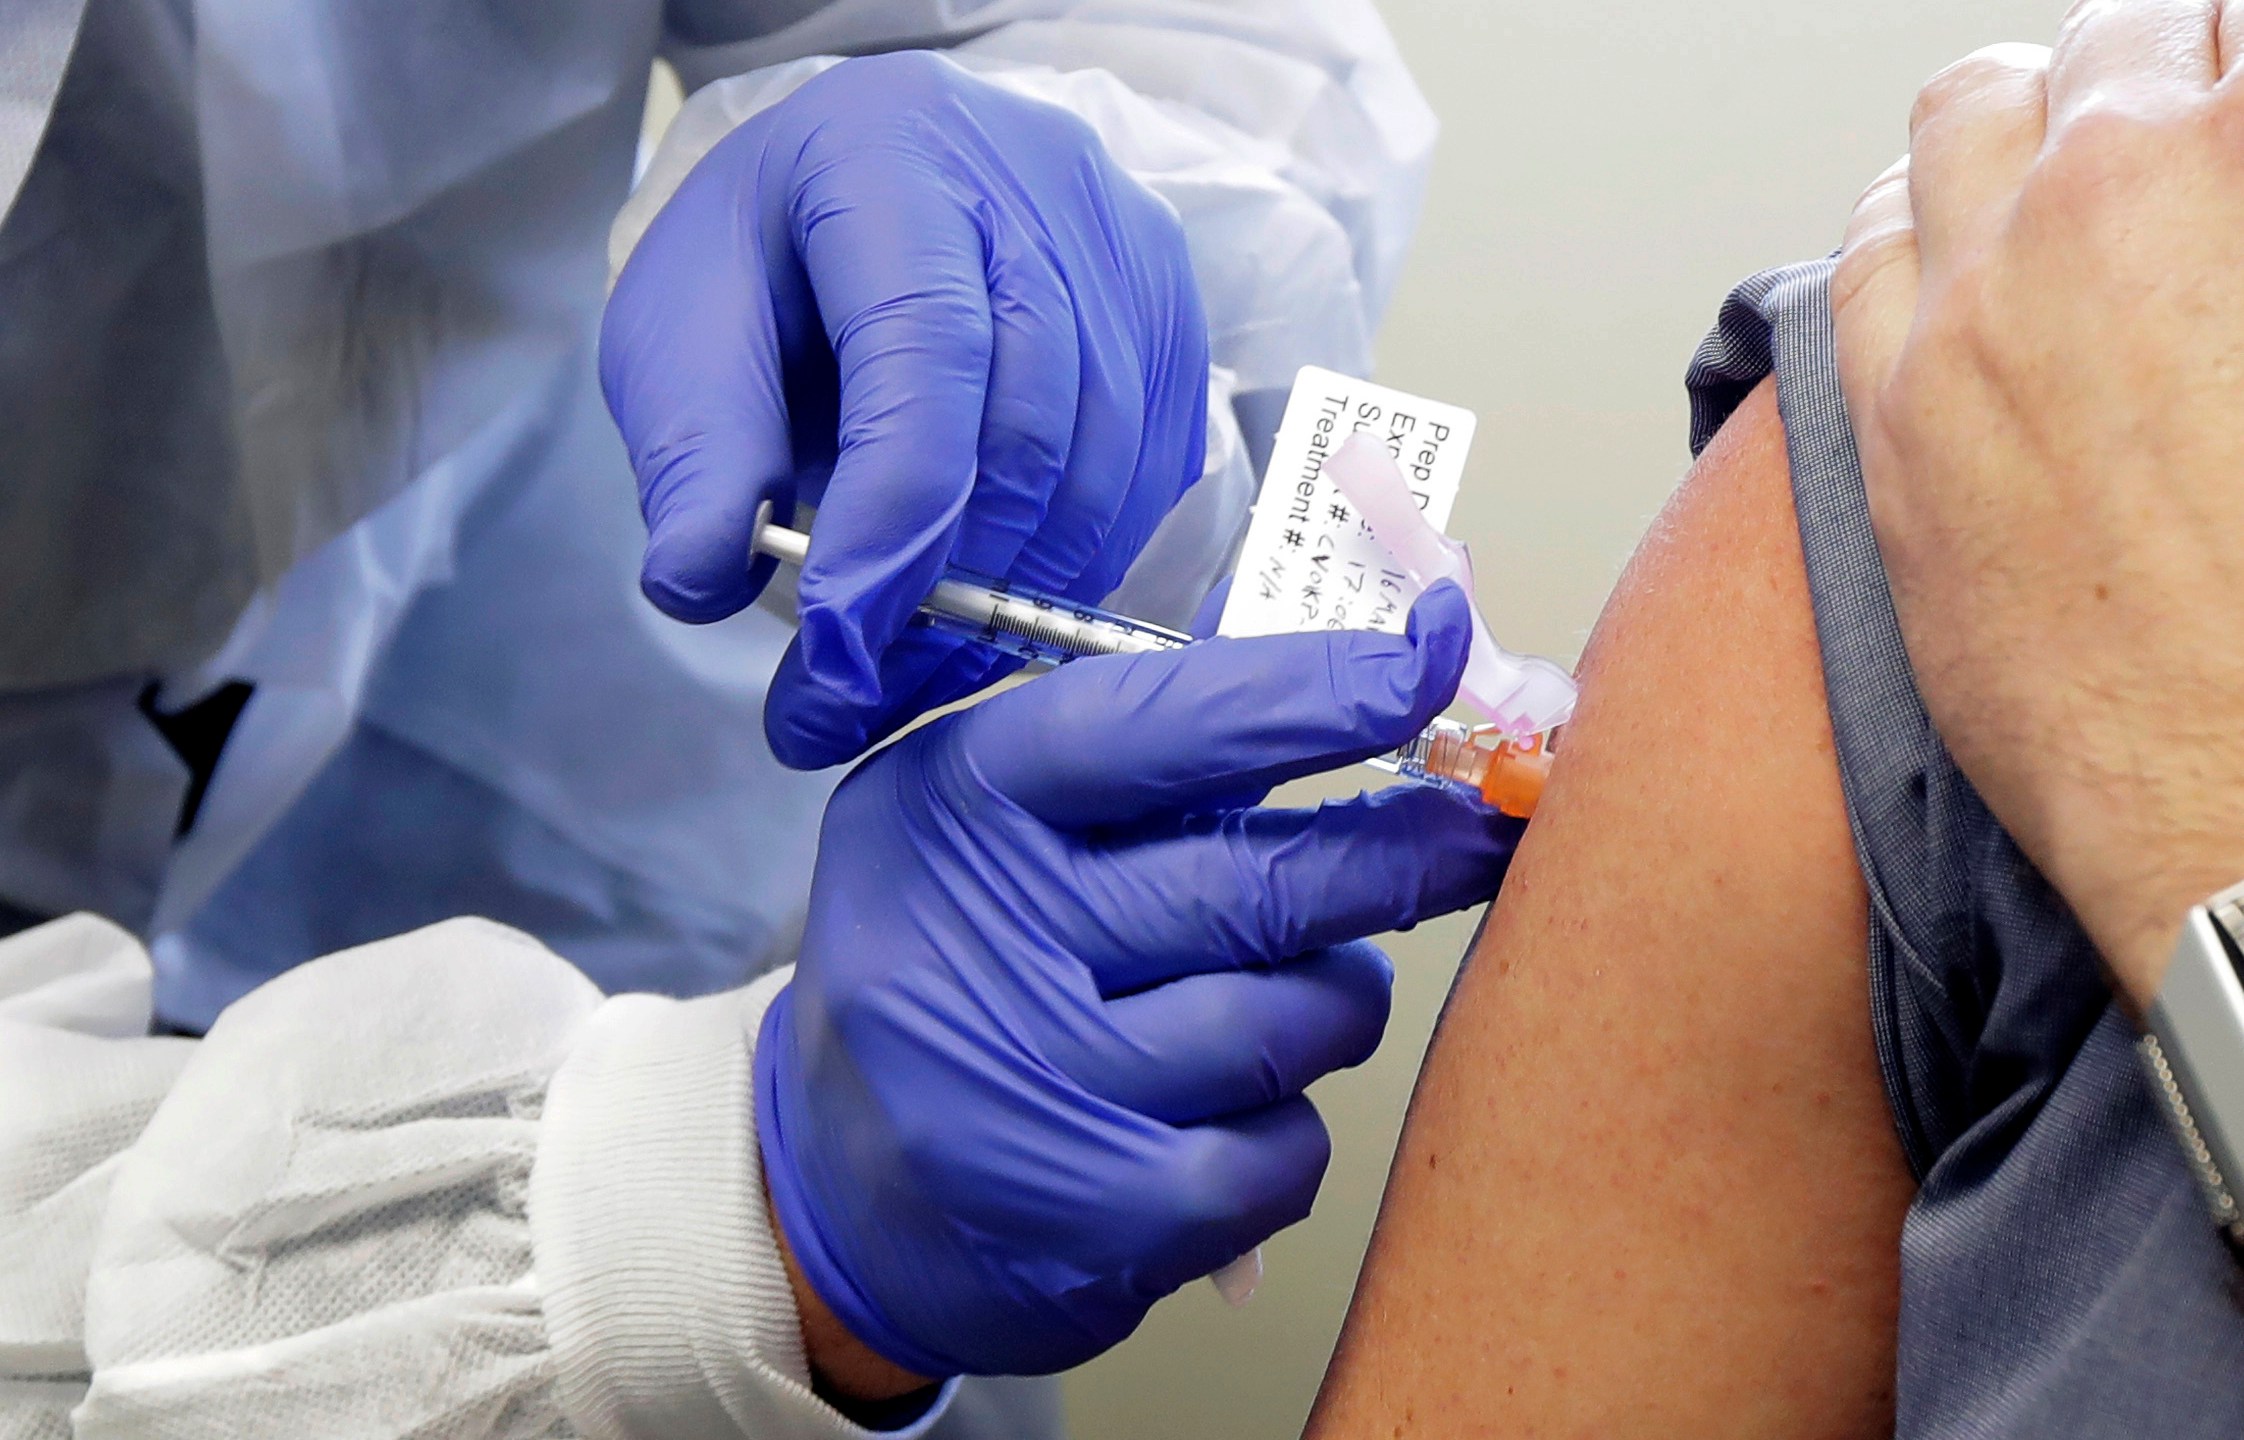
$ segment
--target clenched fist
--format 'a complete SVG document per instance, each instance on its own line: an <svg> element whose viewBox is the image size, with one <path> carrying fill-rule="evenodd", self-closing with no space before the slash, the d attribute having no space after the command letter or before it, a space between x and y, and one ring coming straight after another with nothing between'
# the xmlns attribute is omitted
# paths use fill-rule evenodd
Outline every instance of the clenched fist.
<svg viewBox="0 0 2244 1440"><path fill-rule="evenodd" d="M2183 908L2244 877L2244 0L2093 0L2074 6L2054 51L2012 46L1980 53L1933 80L1915 109L1910 158L1875 184L1858 207L1834 292L1840 360L1881 548L1924 700L1956 758L2012 833L2072 905L2138 1007L2153 998Z"/></svg>

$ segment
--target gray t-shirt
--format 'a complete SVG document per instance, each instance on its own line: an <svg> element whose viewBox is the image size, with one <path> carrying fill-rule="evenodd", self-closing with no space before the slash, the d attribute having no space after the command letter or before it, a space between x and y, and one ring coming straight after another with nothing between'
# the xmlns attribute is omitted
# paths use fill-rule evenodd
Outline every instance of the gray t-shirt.
<svg viewBox="0 0 2244 1440"><path fill-rule="evenodd" d="M2133 1032L2100 978L2092 946L1949 758L1917 695L1877 550L1837 370L1826 261L1763 273L1736 289L1690 369L1696 451L1759 383L1775 373L1848 813L1872 905L1870 1003L1880 1065L1897 1129L1921 1188L1903 1228L1897 1434L1902 1437L2236 1437L2244 1434L2244 1309L2237 1268L2216 1234L2132 1054Z"/></svg>

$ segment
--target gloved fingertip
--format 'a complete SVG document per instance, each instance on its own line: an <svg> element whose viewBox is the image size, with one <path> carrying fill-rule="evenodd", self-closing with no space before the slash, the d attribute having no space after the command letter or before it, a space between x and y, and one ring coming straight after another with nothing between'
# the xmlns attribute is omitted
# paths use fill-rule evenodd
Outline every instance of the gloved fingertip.
<svg viewBox="0 0 2244 1440"><path fill-rule="evenodd" d="M1367 939L1347 943L1334 949L1344 956L1349 972L1356 977L1365 994L1376 992L1383 1006L1391 1003L1395 972L1392 957L1376 942Z"/></svg>
<svg viewBox="0 0 2244 1440"><path fill-rule="evenodd" d="M753 594L733 595L682 582L676 575L643 568L640 583L641 592L659 611L673 619L690 624L709 624L728 618L737 613L753 600Z"/></svg>
<svg viewBox="0 0 2244 1440"><path fill-rule="evenodd" d="M1376 944L1365 939L1334 948L1334 971L1354 997L1359 1026L1354 1043L1336 1059L1338 1068L1353 1068L1368 1061L1379 1047L1392 1015L1394 970L1391 958Z"/></svg>
<svg viewBox="0 0 2244 1440"><path fill-rule="evenodd" d="M1452 694L1456 681L1461 680L1473 640L1472 600L1458 584L1444 579L1424 593L1412 609L1406 634L1426 659L1428 674L1445 679Z"/></svg>
<svg viewBox="0 0 2244 1440"><path fill-rule="evenodd" d="M806 772L823 770L855 759L865 746L863 736L846 727L836 730L821 711L776 703L768 697L764 715L765 736L775 758L788 769Z"/></svg>
<svg viewBox="0 0 2244 1440"><path fill-rule="evenodd" d="M1353 801L1363 822L1400 838L1400 849L1387 857L1379 869L1411 875L1417 883L1402 907L1387 913L1388 928L1399 930L1492 899L1501 888L1527 823L1504 815L1472 795L1445 786L1403 785L1388 787Z"/></svg>
<svg viewBox="0 0 2244 1440"><path fill-rule="evenodd" d="M853 704L817 678L819 672L804 657L804 638L799 633L783 656L768 688L763 715L764 734L775 758L787 768L805 772L825 769L854 760L867 748L871 734L871 707Z"/></svg>
<svg viewBox="0 0 2244 1440"><path fill-rule="evenodd" d="M1369 638L1379 642L1377 680L1362 694L1366 708L1361 713L1370 724L1365 732L1384 745L1400 745L1416 734L1454 699L1462 681L1472 642L1471 606L1458 586L1444 581L1424 593L1410 611L1401 648L1390 636L1371 634Z"/></svg>
<svg viewBox="0 0 2244 1440"><path fill-rule="evenodd" d="M1472 624L1470 599L1456 582L1444 579L1429 587L1411 607L1404 636L1421 649L1438 646L1455 647L1461 668L1463 654L1470 647Z"/></svg>
<svg viewBox="0 0 2244 1440"><path fill-rule="evenodd" d="M1443 836L1447 847L1464 853L1509 852L1517 843L1529 822L1503 813L1471 793L1445 786L1390 787L1372 794L1373 803L1415 803L1426 808L1414 816L1414 823Z"/></svg>
<svg viewBox="0 0 2244 1440"><path fill-rule="evenodd" d="M686 623L707 624L730 617L754 602L777 568L774 561L748 553L744 536L737 539L699 527L658 524L650 533L639 580L642 594L664 614Z"/></svg>

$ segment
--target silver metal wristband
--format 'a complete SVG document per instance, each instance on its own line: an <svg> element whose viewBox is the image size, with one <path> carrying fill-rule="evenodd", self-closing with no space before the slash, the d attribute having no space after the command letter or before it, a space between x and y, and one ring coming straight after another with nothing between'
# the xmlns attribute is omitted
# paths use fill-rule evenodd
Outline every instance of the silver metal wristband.
<svg viewBox="0 0 2244 1440"><path fill-rule="evenodd" d="M2150 1008L2138 1052L2179 1140L2186 1160L2203 1189L2214 1218L2233 1247L2244 1253L2244 1205L2239 1202L2239 1186L2244 1184L2244 884L2190 910L2158 996Z"/></svg>

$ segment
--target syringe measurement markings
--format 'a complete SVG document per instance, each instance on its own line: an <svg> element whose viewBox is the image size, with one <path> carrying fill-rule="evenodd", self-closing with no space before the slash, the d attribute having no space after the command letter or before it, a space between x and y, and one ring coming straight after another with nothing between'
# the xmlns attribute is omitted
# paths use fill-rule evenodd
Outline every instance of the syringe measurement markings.
<svg viewBox="0 0 2244 1440"><path fill-rule="evenodd" d="M1036 611L1024 616L1017 607L1005 607L992 615L986 627L992 636L1012 636L1044 648L1082 657L1114 653L1114 640L1123 638L1138 639L1138 633L1117 627L1107 634L1089 617L1064 615L1052 612ZM1156 649L1172 647L1149 635L1141 637Z"/></svg>

